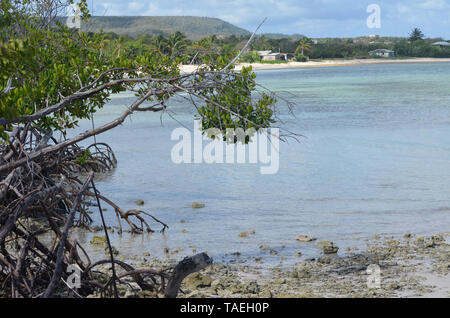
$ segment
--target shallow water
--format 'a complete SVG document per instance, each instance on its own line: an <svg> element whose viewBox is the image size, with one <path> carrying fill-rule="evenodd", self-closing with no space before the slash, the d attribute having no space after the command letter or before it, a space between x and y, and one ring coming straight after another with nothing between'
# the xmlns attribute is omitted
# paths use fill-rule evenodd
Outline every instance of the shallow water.
<svg viewBox="0 0 450 318"><path fill-rule="evenodd" d="M370 65L258 71L258 82L297 103L294 118L282 114L286 127L305 136L299 143L292 141L280 144L280 169L276 175L260 175L260 165L243 164L174 164L171 159L171 149L177 142L170 139L171 132L182 124L192 129L194 111L192 107L176 100L169 105L179 123L164 114L161 122L160 114L137 113L122 126L97 137L98 141L106 142L114 149L119 165L113 173L96 181L99 190L126 210L137 208L135 201L140 198L146 202L142 208L168 224L171 228L164 234L113 236L114 245L125 255L140 254L146 250L154 256L160 256L164 247L185 249L178 256L192 255L192 244L199 251L206 251L218 261L230 259L225 254L240 252L243 257L263 257L265 264L277 264L284 255L287 263L298 261L293 251L301 251L304 258L317 256L320 252L313 243L297 243L294 238L300 234L333 241L341 248L339 253L345 253L345 247L365 247L365 239L380 233L396 237L407 232L424 235L450 231L450 63ZM134 99L132 93L113 97L110 103L95 116L95 125L107 122L123 111ZM270 255L257 247L264 244L277 250L279 255ZM115 217L109 208L106 214L108 225L115 225ZM254 228L256 234L240 239L238 233ZM206 203L205 209L191 209L192 201ZM82 122L81 130L89 129L91 122ZM159 224L150 223L156 231ZM85 234L87 242L92 234Z"/></svg>

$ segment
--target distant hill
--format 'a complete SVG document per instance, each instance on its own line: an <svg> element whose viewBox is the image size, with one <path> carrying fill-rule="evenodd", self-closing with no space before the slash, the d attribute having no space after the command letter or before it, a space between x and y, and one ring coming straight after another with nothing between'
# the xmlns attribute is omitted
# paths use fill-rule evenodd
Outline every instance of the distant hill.
<svg viewBox="0 0 450 318"><path fill-rule="evenodd" d="M298 34L292 34L290 35L278 33L264 33L262 35L268 38L275 39L280 39L287 38L291 40L296 41L301 40L306 35Z"/></svg>
<svg viewBox="0 0 450 318"><path fill-rule="evenodd" d="M101 29L104 32L113 32L120 35L127 35L135 37L145 34L152 35L169 35L177 31L181 31L190 39L195 40L212 35L223 36L229 36L233 35L238 36L251 34L247 30L240 28L222 20L215 18L183 16L153 16L149 17L141 16L94 16L86 23L82 23L82 31L89 32L99 32Z"/></svg>

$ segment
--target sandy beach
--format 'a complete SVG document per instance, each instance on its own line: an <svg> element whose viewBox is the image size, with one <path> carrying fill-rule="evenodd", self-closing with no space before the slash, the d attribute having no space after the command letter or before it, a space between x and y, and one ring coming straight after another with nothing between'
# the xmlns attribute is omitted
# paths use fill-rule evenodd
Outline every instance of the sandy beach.
<svg viewBox="0 0 450 318"><path fill-rule="evenodd" d="M435 63L450 62L450 58L412 58L410 59L363 59L341 60L325 60L319 61L297 62L292 62L276 64L254 63L241 63L236 65L235 70L240 70L244 67L251 66L254 70L273 69L298 68L305 67L326 67L337 66L360 65L385 64L417 63ZM179 67L182 73L191 73L196 71L201 66L197 65L183 65Z"/></svg>

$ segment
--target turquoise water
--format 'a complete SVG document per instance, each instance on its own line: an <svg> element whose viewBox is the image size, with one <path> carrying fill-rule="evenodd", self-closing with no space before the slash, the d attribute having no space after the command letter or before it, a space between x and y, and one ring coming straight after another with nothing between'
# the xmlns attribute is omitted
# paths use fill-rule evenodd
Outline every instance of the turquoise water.
<svg viewBox="0 0 450 318"><path fill-rule="evenodd" d="M120 127L97 137L97 141L108 142L115 151L119 164L113 173L96 181L99 190L126 210L136 208L135 201L140 198L146 202L142 208L168 224L171 228L164 234L114 236L114 243L123 254L138 254L147 251L156 256L161 255L164 247L185 249L178 256L192 255L190 246L194 245L198 251L206 251L218 261L230 259L226 254L240 252L241 258L262 257L265 264L276 264L285 256L285 263L297 261L293 251L303 252L303 258L319 256L320 252L313 244L296 242L295 237L300 234L313 236L321 240L332 240L341 248L340 253L345 254L345 247L365 247L365 240L376 234L399 236L407 232L424 235L450 230L450 63L327 67L259 71L257 79L263 85L296 103L295 116L281 115L288 129L306 136L297 141L280 144L280 169L276 175L260 175L260 165L194 164L174 164L171 159L171 149L177 142L170 139L171 132L182 124L193 129L193 108L178 99L168 104L178 122L165 115L161 119L159 114L138 113ZM95 118L96 125L107 122L123 111L134 99L131 93L114 97ZM272 255L257 248L264 244L276 249L280 254ZM253 228L257 234L241 239L237 234ZM115 216L110 208L107 213L108 225L115 225ZM190 206L193 201L205 203L206 208L194 210ZM91 122L83 122L80 129L88 129ZM151 223L156 230L160 225Z"/></svg>

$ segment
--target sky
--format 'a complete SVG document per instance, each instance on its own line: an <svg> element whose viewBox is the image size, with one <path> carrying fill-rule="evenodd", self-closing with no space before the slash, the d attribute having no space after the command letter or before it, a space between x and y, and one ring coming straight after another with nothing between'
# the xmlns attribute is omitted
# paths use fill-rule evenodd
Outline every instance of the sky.
<svg viewBox="0 0 450 318"><path fill-rule="evenodd" d="M302 34L311 37L352 37L377 34L384 36L407 36L414 27L419 27L427 37L442 37L450 40L450 0L302 0L145 0L88 0L89 4L95 15L118 16L192 16L213 17L221 19L248 30L253 31L266 16L268 19L259 31L263 33ZM376 17L379 8L379 19L370 19L371 23L366 23L370 15ZM368 10L369 5L376 5L376 11Z"/></svg>

